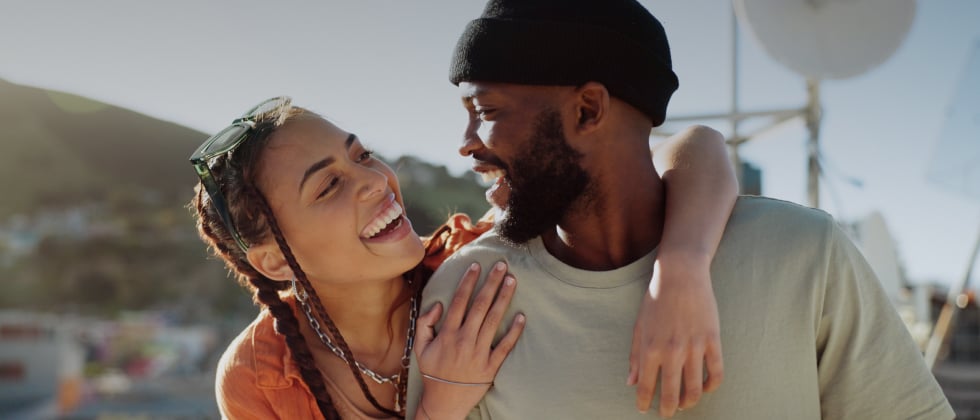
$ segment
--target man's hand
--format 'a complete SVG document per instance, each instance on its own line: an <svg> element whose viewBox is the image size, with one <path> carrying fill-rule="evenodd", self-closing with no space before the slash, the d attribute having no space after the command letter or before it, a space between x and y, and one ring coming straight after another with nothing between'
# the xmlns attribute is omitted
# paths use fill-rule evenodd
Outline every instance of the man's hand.
<svg viewBox="0 0 980 420"><path fill-rule="evenodd" d="M644 297L634 330L627 385L636 385L638 409L644 413L648 410L655 395L658 373L661 379L660 416L671 417L677 409L693 408L704 392L715 391L724 378L718 312L710 278L710 257L675 255L658 255L649 289Z"/></svg>

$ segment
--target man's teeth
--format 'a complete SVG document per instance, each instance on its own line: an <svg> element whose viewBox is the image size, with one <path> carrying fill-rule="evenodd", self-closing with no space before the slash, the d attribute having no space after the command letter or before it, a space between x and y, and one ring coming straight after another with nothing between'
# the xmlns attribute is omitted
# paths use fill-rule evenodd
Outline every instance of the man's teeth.
<svg viewBox="0 0 980 420"><path fill-rule="evenodd" d="M499 178L504 176L505 172L499 169L494 171L484 172L480 173L482 177L483 181L488 183L495 182Z"/></svg>
<svg viewBox="0 0 980 420"><path fill-rule="evenodd" d="M371 225L366 228L363 236L366 238L370 238L376 235L390 223L402 215L404 210L402 208L396 201L391 208L384 214L373 221Z"/></svg>

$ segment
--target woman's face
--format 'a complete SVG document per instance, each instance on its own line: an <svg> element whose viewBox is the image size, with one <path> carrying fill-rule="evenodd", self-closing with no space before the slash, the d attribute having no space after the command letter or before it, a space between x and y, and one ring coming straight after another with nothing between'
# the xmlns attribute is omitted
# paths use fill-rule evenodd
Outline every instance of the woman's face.
<svg viewBox="0 0 980 420"><path fill-rule="evenodd" d="M272 209L289 246L303 270L311 280L333 284L357 282L367 279L390 279L411 269L422 259L424 251L421 242L404 213L404 206L397 178L391 168L372 156L356 137L321 118L306 114L288 122L273 134L259 162L258 182ZM267 241L274 244L271 234Z"/></svg>

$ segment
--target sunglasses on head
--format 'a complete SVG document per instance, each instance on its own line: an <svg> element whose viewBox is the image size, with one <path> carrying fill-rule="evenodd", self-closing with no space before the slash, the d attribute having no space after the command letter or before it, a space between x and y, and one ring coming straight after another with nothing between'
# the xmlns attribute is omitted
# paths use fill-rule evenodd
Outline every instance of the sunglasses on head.
<svg viewBox="0 0 980 420"><path fill-rule="evenodd" d="M206 139L194 152L189 159L210 199L211 204L234 239L243 252L247 252L248 246L241 237L233 222L225 199L211 171L210 163L214 158L231 153L246 139L255 126L255 120L262 114L281 108L288 108L291 102L290 97L276 97L264 101L252 108L216 134Z"/></svg>

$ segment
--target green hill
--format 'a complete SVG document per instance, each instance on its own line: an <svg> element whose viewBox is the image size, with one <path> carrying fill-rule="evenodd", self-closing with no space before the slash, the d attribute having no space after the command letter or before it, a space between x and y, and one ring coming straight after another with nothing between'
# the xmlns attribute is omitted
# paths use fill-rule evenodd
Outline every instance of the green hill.
<svg viewBox="0 0 980 420"><path fill-rule="evenodd" d="M185 159L205 139L206 134L172 123L74 95L18 85L0 80L0 173L0 190L5 195L0 204L0 221L15 213L29 213L42 206L69 206L86 201L102 201L123 191L141 193L152 192L168 205L187 201L196 179ZM390 162L399 173L414 225L424 235L444 220L448 213L460 211L479 217L487 208L483 191L472 176L454 177L442 166L436 166L412 157L402 157Z"/></svg>
<svg viewBox="0 0 980 420"><path fill-rule="evenodd" d="M153 191L163 197L184 200L196 179L186 163L187 156L207 135L194 130L124 109L68 94L28 87L0 81L0 178L0 189L5 197L0 203L0 218L15 213L28 212L45 205L62 205L83 201L104 199L117 189Z"/></svg>

